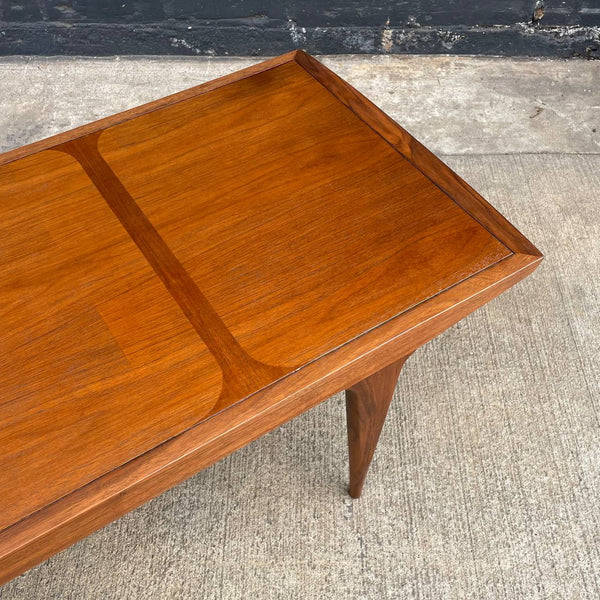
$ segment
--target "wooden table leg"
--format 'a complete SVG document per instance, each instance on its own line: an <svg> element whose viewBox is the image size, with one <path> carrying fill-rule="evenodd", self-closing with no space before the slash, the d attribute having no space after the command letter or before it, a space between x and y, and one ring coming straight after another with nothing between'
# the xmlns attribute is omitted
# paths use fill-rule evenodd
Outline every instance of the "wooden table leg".
<svg viewBox="0 0 600 600"><path fill-rule="evenodd" d="M352 498L360 497L367 472L373 457L374 453L388 410L401 369L408 357L406 356L359 382L346 391L346 399L350 476L349 493Z"/></svg>

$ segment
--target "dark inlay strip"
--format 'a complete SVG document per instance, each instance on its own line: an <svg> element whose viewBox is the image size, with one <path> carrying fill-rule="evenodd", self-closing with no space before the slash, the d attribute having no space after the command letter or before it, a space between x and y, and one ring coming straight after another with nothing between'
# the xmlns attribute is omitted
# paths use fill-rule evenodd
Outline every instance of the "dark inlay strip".
<svg viewBox="0 0 600 600"><path fill-rule="evenodd" d="M223 379L221 394L214 409L222 408L256 391L289 373L292 369L264 364L252 358L240 345L179 261L100 153L97 145L101 131L70 141L54 148L69 154L78 161L116 216L143 254L215 358L222 371Z"/></svg>

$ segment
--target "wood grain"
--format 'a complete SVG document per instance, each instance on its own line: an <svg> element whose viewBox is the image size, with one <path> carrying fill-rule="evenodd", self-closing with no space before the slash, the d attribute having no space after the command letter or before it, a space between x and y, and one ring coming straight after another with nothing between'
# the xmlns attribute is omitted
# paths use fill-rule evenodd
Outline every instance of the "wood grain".
<svg viewBox="0 0 600 600"><path fill-rule="evenodd" d="M0 530L193 425L212 408L219 396L222 376L214 359L77 163L65 154L49 151L0 167L1 222L0 281L1 315L0 366ZM203 384L190 386L192 380Z"/></svg>
<svg viewBox="0 0 600 600"><path fill-rule="evenodd" d="M514 252L541 257L540 251L506 219L461 178L449 168L436 156L398 124L349 84L305 52L299 51L296 56L296 60L331 93L371 127L377 133L474 218L499 239L503 240Z"/></svg>
<svg viewBox="0 0 600 600"><path fill-rule="evenodd" d="M0 362L0 580L5 581L338 391L350 388L412 351L535 269L542 256L524 237L461 180L364 98L306 54L296 52L179 94L0 156L0 264L2 268Z"/></svg>
<svg viewBox="0 0 600 600"><path fill-rule="evenodd" d="M475 221L294 61L211 92L107 129L99 139L98 149L245 351L262 363L287 367L291 371L512 253L508 248ZM219 121L214 118L214 110L222 111Z"/></svg>

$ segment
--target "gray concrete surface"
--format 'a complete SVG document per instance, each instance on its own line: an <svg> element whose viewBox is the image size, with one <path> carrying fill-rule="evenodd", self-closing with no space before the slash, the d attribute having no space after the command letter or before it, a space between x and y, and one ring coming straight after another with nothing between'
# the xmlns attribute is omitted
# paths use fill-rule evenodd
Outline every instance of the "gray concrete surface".
<svg viewBox="0 0 600 600"><path fill-rule="evenodd" d="M362 500L351 501L345 492L347 463L343 398L338 395L0 588L1 600L32 599L361 599L600 598L600 243L599 64L556 61L402 56L398 57L332 57L324 60L427 144L507 216L545 252L547 258L535 274L416 352L404 369ZM253 63L250 59L10 60L0 61L0 147L5 150Z"/></svg>
<svg viewBox="0 0 600 600"><path fill-rule="evenodd" d="M600 153L600 63L592 61L426 56L323 56L324 63L350 82L438 154L539 153L543 152ZM85 59L16 57L2 59L0 63L0 151L71 128L223 75L259 61L251 58L169 58L153 59L135 58Z"/></svg>

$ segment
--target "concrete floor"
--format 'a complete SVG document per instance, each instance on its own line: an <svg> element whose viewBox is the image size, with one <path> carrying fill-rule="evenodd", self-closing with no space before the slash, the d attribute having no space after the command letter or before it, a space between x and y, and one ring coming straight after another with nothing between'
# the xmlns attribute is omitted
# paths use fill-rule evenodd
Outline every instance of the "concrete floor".
<svg viewBox="0 0 600 600"><path fill-rule="evenodd" d="M546 260L532 276L416 352L403 371L363 498L352 502L346 494L345 424L342 397L338 396L215 465L1 588L0 599L182 599L581 598L600 598L600 242L600 66L597 62L456 57L324 57L324 62L366 94L442 158L495 205L546 253ZM6 150L218 76L257 61L243 58L9 59L0 60L0 150Z"/></svg>
<svg viewBox="0 0 600 600"><path fill-rule="evenodd" d="M437 154L600 153L600 65L592 61L455 57L445 56L396 56L350 56L322 57L323 62L353 84ZM257 58L119 58L103 59L25 58L0 59L0 151L74 127L217 77L255 63Z"/></svg>

